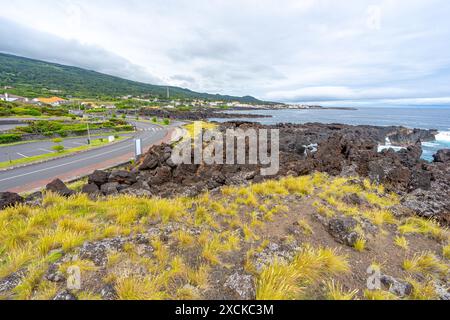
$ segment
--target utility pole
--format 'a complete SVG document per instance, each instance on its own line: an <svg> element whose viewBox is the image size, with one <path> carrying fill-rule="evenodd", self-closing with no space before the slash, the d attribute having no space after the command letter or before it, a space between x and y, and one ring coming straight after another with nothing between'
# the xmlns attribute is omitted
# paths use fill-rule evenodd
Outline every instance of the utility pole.
<svg viewBox="0 0 450 320"><path fill-rule="evenodd" d="M167 98L170 99L170 89L171 88L167 87Z"/></svg>
<svg viewBox="0 0 450 320"><path fill-rule="evenodd" d="M91 143L91 137L90 133L89 122L87 124L88 138L88 145L92 144Z"/></svg>

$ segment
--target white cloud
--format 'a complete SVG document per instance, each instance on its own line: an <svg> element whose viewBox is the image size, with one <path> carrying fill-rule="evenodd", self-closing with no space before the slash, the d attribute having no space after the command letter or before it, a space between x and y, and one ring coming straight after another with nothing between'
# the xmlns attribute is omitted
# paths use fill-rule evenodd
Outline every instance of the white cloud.
<svg viewBox="0 0 450 320"><path fill-rule="evenodd" d="M370 29L376 30L380 30L381 28L381 18L382 12L380 7L378 6L373 5L368 7L367 14L367 27Z"/></svg>
<svg viewBox="0 0 450 320"><path fill-rule="evenodd" d="M393 98L397 98L407 96L411 93L408 90L400 88L392 88L388 87L378 88L363 88L353 89L349 87L335 87L329 86L327 87L308 87L291 91L277 91L268 93L268 98L273 100L294 101L316 101L339 100L355 100L370 99Z"/></svg>
<svg viewBox="0 0 450 320"><path fill-rule="evenodd" d="M29 28L24 38L0 42L0 51L5 51L5 42L9 52L85 66L101 71L148 81L155 79L201 91L240 95L250 94L265 99L313 99L430 98L450 96L450 41L449 0L348 0L344 1L324 0L218 0L174 1L118 0L42 0L38 2L30 0L0 0L0 17L14 20L15 24L4 26L4 20L0 20L0 30L8 37L23 26ZM57 50L46 50L49 43L61 43Z"/></svg>

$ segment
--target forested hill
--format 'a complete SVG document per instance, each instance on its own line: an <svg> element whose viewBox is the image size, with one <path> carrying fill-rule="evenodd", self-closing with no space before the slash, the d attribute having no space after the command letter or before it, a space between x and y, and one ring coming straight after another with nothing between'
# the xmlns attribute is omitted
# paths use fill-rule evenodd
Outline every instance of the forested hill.
<svg viewBox="0 0 450 320"><path fill-rule="evenodd" d="M14 88L7 91L14 94L30 97L45 96L55 95L55 91L60 96L70 96L83 98L114 97L126 95L153 95L162 97L166 97L167 93L167 87L154 85L132 81L76 67L67 66L10 55L0 53L0 84L1 88L9 86ZM237 101L252 103L262 102L251 96L237 97L215 94L200 93L177 87L170 87L170 93L172 98L196 98L216 100Z"/></svg>

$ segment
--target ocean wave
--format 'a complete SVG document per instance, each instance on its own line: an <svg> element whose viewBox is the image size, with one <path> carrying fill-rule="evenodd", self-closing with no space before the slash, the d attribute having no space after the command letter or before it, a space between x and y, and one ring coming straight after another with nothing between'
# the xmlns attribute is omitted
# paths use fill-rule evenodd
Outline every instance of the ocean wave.
<svg viewBox="0 0 450 320"><path fill-rule="evenodd" d="M389 145L379 145L378 148L378 152L381 152L388 149L392 149L397 152L407 148L395 146Z"/></svg>
<svg viewBox="0 0 450 320"><path fill-rule="evenodd" d="M436 136L436 140L440 142L445 142L450 143L450 131L440 131Z"/></svg>
<svg viewBox="0 0 450 320"><path fill-rule="evenodd" d="M441 144L434 142L422 142L422 145L425 147L432 148L436 148L441 146Z"/></svg>

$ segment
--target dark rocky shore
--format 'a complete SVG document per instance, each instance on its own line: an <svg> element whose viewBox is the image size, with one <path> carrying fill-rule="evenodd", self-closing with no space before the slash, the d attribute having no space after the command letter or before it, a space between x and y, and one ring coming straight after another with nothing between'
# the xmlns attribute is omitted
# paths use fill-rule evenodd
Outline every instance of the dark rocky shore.
<svg viewBox="0 0 450 320"><path fill-rule="evenodd" d="M143 109L140 115L145 116L163 118L178 120L187 120L194 121L207 120L212 118L223 119L248 118L271 118L271 116L250 114L228 114L217 109L205 108L200 108L193 111L170 110L160 109Z"/></svg>

